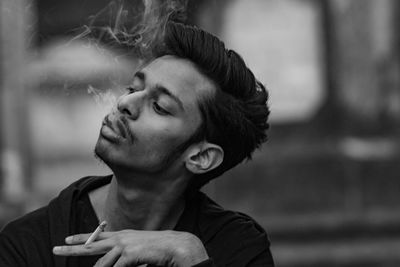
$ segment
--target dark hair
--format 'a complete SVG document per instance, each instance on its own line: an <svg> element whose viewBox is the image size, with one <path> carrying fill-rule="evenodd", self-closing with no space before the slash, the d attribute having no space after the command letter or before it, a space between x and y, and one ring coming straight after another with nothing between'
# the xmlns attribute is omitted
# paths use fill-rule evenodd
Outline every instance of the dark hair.
<svg viewBox="0 0 400 267"><path fill-rule="evenodd" d="M212 179L219 176L245 159L251 159L252 152L267 140L266 130L270 127L268 123L269 109L267 105L268 93L264 86L256 80L253 74L247 67L242 58L235 51L226 49L224 43L214 36L196 27L170 21L166 24L163 42L155 48L154 53L155 58L165 55L171 55L187 59L194 63L199 70L216 84L217 89L214 95L208 96L201 100L199 104L203 119L201 126L190 141L195 142L203 140L219 145L224 151L224 159L221 165L207 173L200 175L193 180L192 187L199 188Z"/></svg>

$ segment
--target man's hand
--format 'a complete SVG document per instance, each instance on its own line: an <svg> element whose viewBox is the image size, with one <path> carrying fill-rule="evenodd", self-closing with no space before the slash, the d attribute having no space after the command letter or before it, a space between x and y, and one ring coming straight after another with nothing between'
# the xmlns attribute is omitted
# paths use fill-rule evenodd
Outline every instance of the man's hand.
<svg viewBox="0 0 400 267"><path fill-rule="evenodd" d="M125 230L116 232L105 232L101 233L96 241L87 245L84 244L91 234L79 234L65 238L67 245L54 247L52 252L56 255L65 256L82 256L106 254L98 260L95 266L98 267L113 266L117 267L126 266L135 266L143 264L148 264L160 266L169 266L173 267L190 266L194 265L208 259L207 253L201 241L195 236L189 233L174 231L146 231Z"/></svg>

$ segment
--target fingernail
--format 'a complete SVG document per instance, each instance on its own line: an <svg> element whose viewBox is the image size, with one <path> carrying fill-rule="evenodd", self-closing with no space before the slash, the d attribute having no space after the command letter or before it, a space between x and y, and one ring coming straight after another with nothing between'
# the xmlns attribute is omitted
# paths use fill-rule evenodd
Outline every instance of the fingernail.
<svg viewBox="0 0 400 267"><path fill-rule="evenodd" d="M53 247L53 253L56 254L60 252L61 251L61 247L60 246L57 246Z"/></svg>

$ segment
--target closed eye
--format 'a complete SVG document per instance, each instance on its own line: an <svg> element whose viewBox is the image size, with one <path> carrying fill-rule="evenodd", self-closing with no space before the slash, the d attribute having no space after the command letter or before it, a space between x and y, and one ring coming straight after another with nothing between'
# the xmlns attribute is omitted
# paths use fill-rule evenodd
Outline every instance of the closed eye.
<svg viewBox="0 0 400 267"><path fill-rule="evenodd" d="M126 88L127 93L130 94L134 93L138 91L139 91L139 90L133 87L130 86Z"/></svg>
<svg viewBox="0 0 400 267"><path fill-rule="evenodd" d="M157 113L161 115L170 115L170 113L159 105L157 102L153 102L153 108L155 111Z"/></svg>

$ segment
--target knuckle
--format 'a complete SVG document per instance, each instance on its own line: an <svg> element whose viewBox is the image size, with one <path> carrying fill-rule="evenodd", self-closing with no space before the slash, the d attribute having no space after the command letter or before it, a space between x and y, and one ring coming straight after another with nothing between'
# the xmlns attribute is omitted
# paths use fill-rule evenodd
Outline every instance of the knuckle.
<svg viewBox="0 0 400 267"><path fill-rule="evenodd" d="M185 233L185 240L191 243L199 244L197 243L201 242L200 239L196 236L190 233Z"/></svg>
<svg viewBox="0 0 400 267"><path fill-rule="evenodd" d="M129 256L129 250L127 249L123 249L121 253L121 257L125 257Z"/></svg>
<svg viewBox="0 0 400 267"><path fill-rule="evenodd" d="M117 234L116 237L116 242L119 246L124 247L126 247L130 245L131 244L132 236L128 234L131 231L127 230L126 231L122 231Z"/></svg>
<svg viewBox="0 0 400 267"><path fill-rule="evenodd" d="M198 237L190 233L184 232L183 232L179 234L180 245L179 246L175 246L175 252L183 257L184 257L190 254L192 250L196 250L202 247L202 243Z"/></svg>
<svg viewBox="0 0 400 267"><path fill-rule="evenodd" d="M82 239L81 235L76 235L72 236L72 242L80 242Z"/></svg>
<svg viewBox="0 0 400 267"><path fill-rule="evenodd" d="M130 247L126 247L124 250L124 251L127 256L130 255L135 255L139 254L139 247L137 246L128 246Z"/></svg>
<svg viewBox="0 0 400 267"><path fill-rule="evenodd" d="M182 258L186 257L189 253L189 249L185 246L175 246L173 249L173 254L177 255Z"/></svg>
<svg viewBox="0 0 400 267"><path fill-rule="evenodd" d="M134 248L126 248L122 250L121 255L122 258L131 258L135 255L136 255Z"/></svg>
<svg viewBox="0 0 400 267"><path fill-rule="evenodd" d="M85 249L88 250L90 250L94 248L94 245L92 244L87 244L86 246L85 244Z"/></svg>
<svg viewBox="0 0 400 267"><path fill-rule="evenodd" d="M60 249L61 251L67 253L72 252L71 247L69 246L62 246Z"/></svg>
<svg viewBox="0 0 400 267"><path fill-rule="evenodd" d="M77 251L71 249L67 249L69 250L69 254L72 256L78 256L79 255Z"/></svg>
<svg viewBox="0 0 400 267"><path fill-rule="evenodd" d="M126 237L125 239L124 235L120 234L116 234L118 235L115 235L114 240L116 245L122 248L126 246Z"/></svg>
<svg viewBox="0 0 400 267"><path fill-rule="evenodd" d="M180 241L185 243L187 242L191 243L190 242L196 241L197 237L194 235L190 233L186 232L179 232L175 231L174 233L173 231L173 236L177 239L181 240Z"/></svg>

